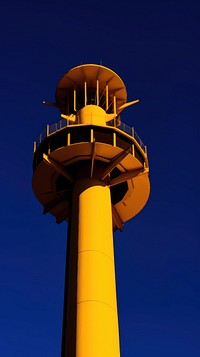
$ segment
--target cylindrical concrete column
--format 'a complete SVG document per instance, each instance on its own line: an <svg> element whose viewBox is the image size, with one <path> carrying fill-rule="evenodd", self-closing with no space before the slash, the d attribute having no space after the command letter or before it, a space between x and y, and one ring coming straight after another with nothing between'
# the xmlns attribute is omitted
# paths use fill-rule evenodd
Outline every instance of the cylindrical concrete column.
<svg viewBox="0 0 200 357"><path fill-rule="evenodd" d="M116 296L115 270L113 244L112 220L110 190L107 186L103 186L101 183L97 184L96 180L90 180L86 179L79 182L77 186L80 191L79 198L78 240L77 281L77 317L76 340L76 357L120 357L117 307ZM86 188L81 189L81 185Z"/></svg>

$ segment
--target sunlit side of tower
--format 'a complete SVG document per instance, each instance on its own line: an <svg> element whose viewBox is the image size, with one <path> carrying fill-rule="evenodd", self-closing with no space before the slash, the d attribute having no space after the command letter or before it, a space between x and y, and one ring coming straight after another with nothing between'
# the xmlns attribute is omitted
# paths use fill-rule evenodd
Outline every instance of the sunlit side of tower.
<svg viewBox="0 0 200 357"><path fill-rule="evenodd" d="M58 83L56 90L56 103L44 102L48 104L57 107L61 112L62 119L57 123L47 127L34 144L33 177L33 191L44 208L44 214L49 212L56 217L56 222L68 221L68 230L66 272L63 324L62 351L62 357L120 357L114 257L113 242L113 231L122 229L124 222L136 215L145 205L149 195L150 189L148 174L149 168L146 148L133 129L122 123L120 116L122 110L138 101L127 102L127 95L125 85L119 76L111 70L103 66L91 64L74 67L62 77Z"/></svg>

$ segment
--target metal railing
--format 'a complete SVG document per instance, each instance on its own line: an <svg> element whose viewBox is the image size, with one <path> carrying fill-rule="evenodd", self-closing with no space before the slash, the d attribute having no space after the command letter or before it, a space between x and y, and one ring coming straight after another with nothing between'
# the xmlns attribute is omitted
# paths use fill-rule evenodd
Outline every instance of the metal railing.
<svg viewBox="0 0 200 357"><path fill-rule="evenodd" d="M116 118L112 120L108 122L107 121L107 126L115 127L116 128L122 131L135 139L144 152L147 153L147 149L146 147L134 129L134 128L129 126L124 123L121 122L119 118ZM67 126L74 125L74 123L71 124L70 122L64 119L61 119L60 121L51 125L47 125L46 127L34 143L34 153L43 140L51 134Z"/></svg>
<svg viewBox="0 0 200 357"><path fill-rule="evenodd" d="M126 124L121 122L119 118L115 118L107 123L108 127L109 126L115 127L129 135L133 137L138 143L145 153L147 152L147 148L146 147L139 136L136 132L133 127L131 127Z"/></svg>

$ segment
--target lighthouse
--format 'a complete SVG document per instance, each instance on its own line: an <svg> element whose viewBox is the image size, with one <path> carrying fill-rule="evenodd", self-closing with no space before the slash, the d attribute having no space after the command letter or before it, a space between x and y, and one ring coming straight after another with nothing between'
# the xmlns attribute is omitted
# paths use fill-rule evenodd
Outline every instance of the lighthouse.
<svg viewBox="0 0 200 357"><path fill-rule="evenodd" d="M127 101L127 93L125 85L121 78L112 70L101 65L93 64L85 64L73 68L61 77L56 87L55 102L43 102L57 108L60 112L60 120L52 125L48 125L43 132L34 143L33 172L32 183L34 194L42 205L44 214L51 213L55 218L57 223L68 221L68 229L64 303L62 344L61 357L120 357L120 349L114 257L113 237L116 230L122 230L124 223L140 212L147 202L150 193L149 172L147 149L133 128L128 126L121 121L121 113L129 106L136 104L139 100Z"/></svg>

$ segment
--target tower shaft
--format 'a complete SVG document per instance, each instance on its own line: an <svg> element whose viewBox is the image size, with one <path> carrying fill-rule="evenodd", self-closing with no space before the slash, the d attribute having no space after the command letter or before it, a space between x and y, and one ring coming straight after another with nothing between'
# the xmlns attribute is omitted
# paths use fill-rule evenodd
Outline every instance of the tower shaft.
<svg viewBox="0 0 200 357"><path fill-rule="evenodd" d="M65 311L63 325L63 346L62 357L120 357L119 344L118 319L116 295L115 272L113 241L112 216L110 192L109 187L103 185L101 181L85 178L78 181L74 184L72 198L72 207L69 232L68 237L69 242L68 255L69 264L67 274L65 302Z"/></svg>

